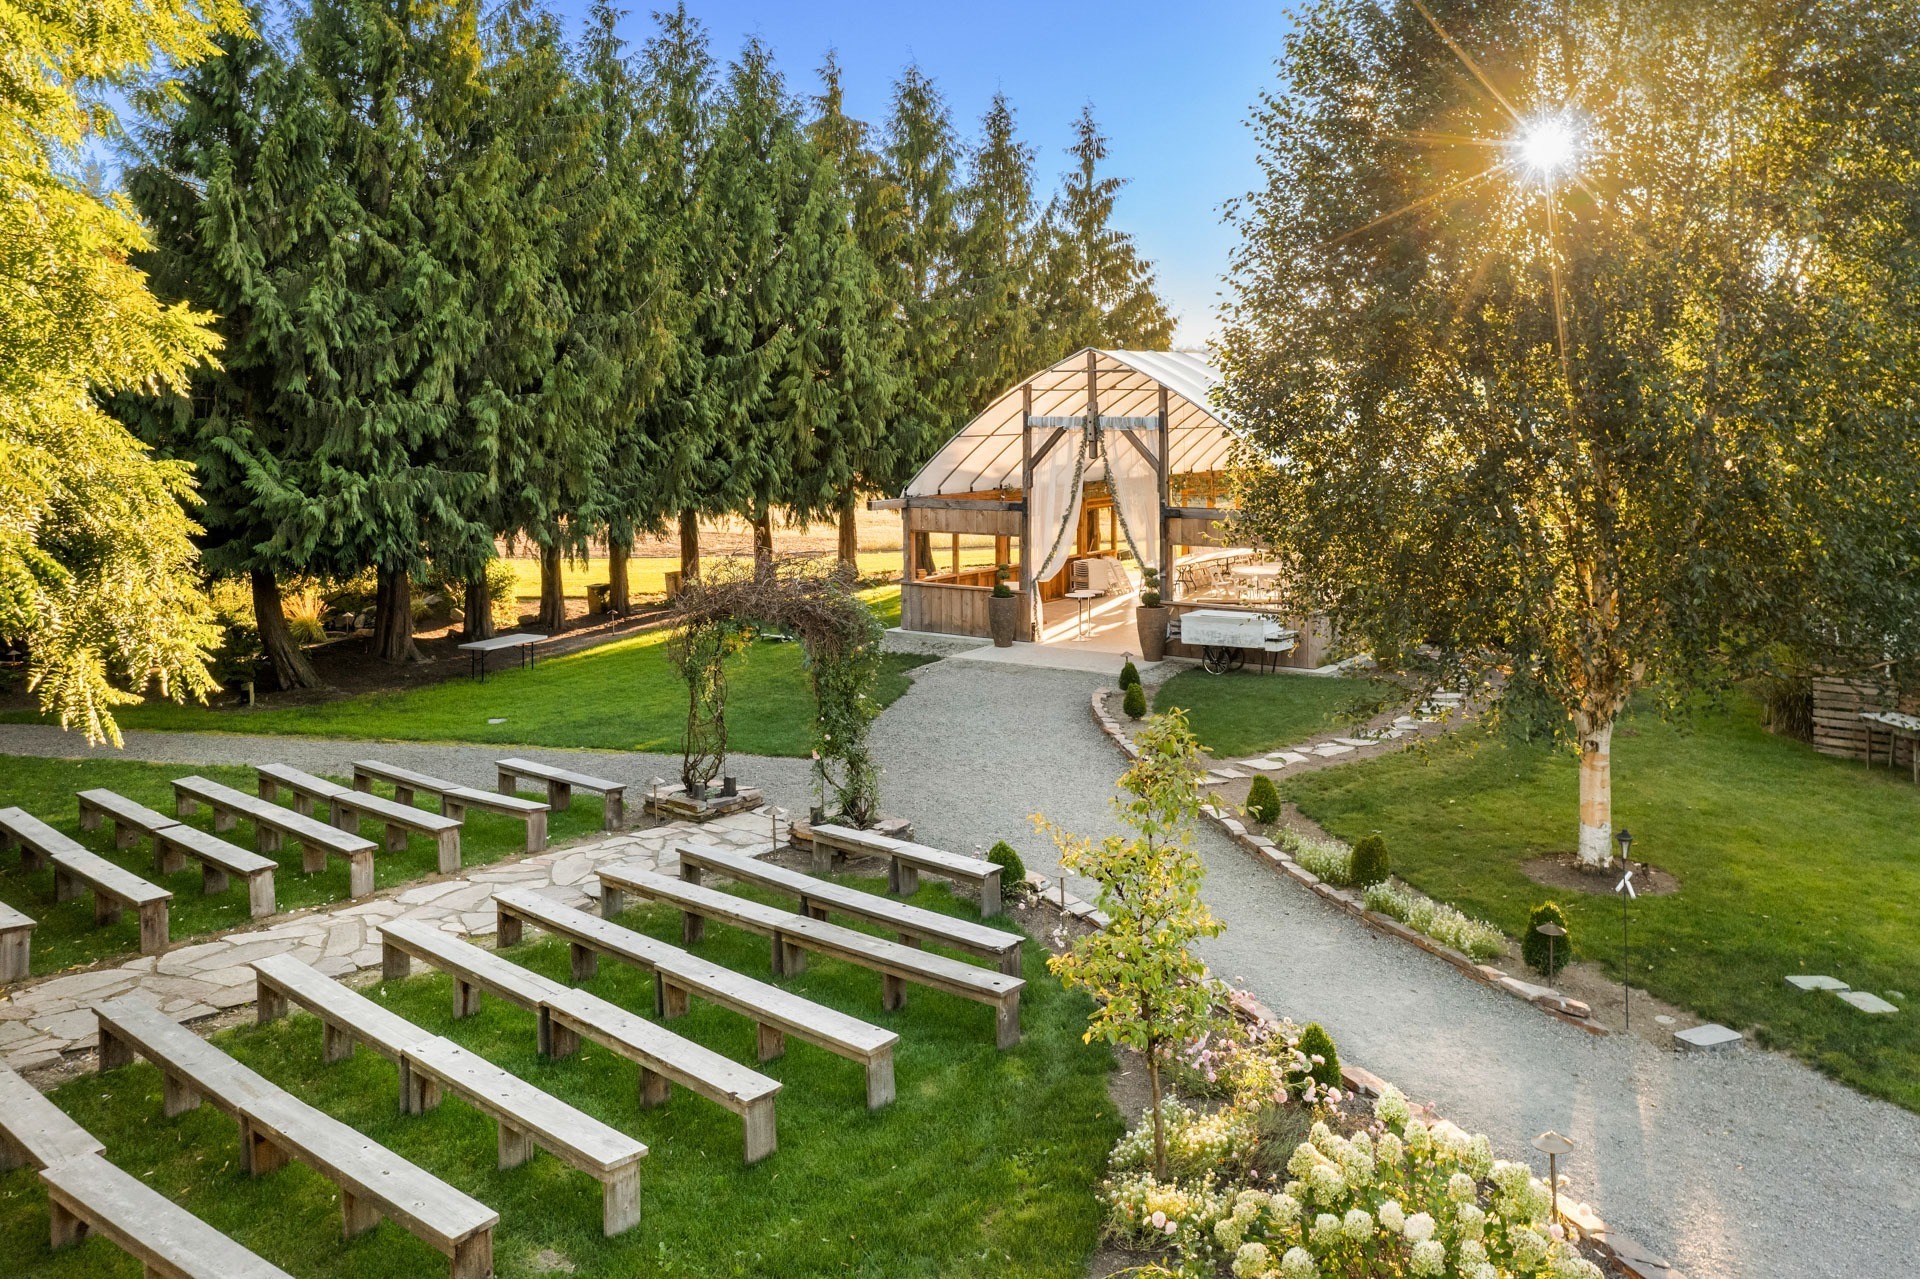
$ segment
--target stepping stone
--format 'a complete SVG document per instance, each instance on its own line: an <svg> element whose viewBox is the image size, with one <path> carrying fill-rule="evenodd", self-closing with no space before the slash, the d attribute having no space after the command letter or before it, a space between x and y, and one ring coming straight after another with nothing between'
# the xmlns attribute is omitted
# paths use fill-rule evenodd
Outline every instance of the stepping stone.
<svg viewBox="0 0 1920 1279"><path fill-rule="evenodd" d="M1354 749L1374 745L1373 739L1349 737L1337 737L1331 740L1336 744L1344 745Z"/></svg>
<svg viewBox="0 0 1920 1279"><path fill-rule="evenodd" d="M1898 1006L1893 1004L1870 992L1851 990L1836 992L1839 999L1864 1013L1876 1015L1892 1014L1899 1011Z"/></svg>
<svg viewBox="0 0 1920 1279"><path fill-rule="evenodd" d="M1231 767L1221 767L1216 770L1217 774L1224 778L1231 780L1244 778L1246 774Z"/></svg>
<svg viewBox="0 0 1920 1279"><path fill-rule="evenodd" d="M1293 765L1308 762L1308 754L1292 751L1279 752L1277 758L1287 765Z"/></svg>
<svg viewBox="0 0 1920 1279"><path fill-rule="evenodd" d="M1251 759L1239 761L1241 766L1261 771L1273 771L1285 768L1286 764L1282 762L1268 759Z"/></svg>
<svg viewBox="0 0 1920 1279"><path fill-rule="evenodd" d="M1328 742L1313 748L1312 753L1324 757L1332 757L1351 752L1354 748L1350 746L1343 745L1333 742Z"/></svg>
<svg viewBox="0 0 1920 1279"><path fill-rule="evenodd" d="M1820 975L1789 975L1785 977L1786 983L1802 991L1830 990L1836 992L1843 992L1849 989L1848 984L1830 976Z"/></svg>
<svg viewBox="0 0 1920 1279"><path fill-rule="evenodd" d="M1682 1051L1729 1051L1743 1041L1742 1034L1720 1024L1710 1023L1674 1033L1674 1039Z"/></svg>

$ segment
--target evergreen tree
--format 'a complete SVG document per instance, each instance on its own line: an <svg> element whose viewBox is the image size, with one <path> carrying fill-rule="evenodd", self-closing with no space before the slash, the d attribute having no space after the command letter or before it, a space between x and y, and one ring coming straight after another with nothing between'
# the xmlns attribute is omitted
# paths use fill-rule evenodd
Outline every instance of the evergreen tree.
<svg viewBox="0 0 1920 1279"><path fill-rule="evenodd" d="M195 577L194 526L182 506L194 499L187 467L159 460L99 407L94 396L150 387L184 388L188 370L218 347L204 314L158 301L129 257L148 245L129 213L72 174L70 161L89 132L113 129L112 111L93 96L103 83L125 80L160 57L184 67L217 53L212 36L244 29L244 13L225 0L184 7L101 0L89 5L8 6L0 20L7 44L0 66L0 179L8 192L0 204L0 635L29 646L29 682L44 709L92 739L119 740L111 708L135 700L153 682L170 696L202 695L213 686L204 662L215 635Z"/></svg>
<svg viewBox="0 0 1920 1279"><path fill-rule="evenodd" d="M1035 304L1040 364L1049 364L1082 347L1163 350L1171 345L1173 319L1157 293L1151 265L1140 256L1131 236L1112 225L1113 206L1125 180L1101 175L1100 165L1108 156L1107 144L1089 108L1085 107L1075 125L1075 143L1068 149L1075 162L1060 191L1048 205L1038 237L1040 258L1035 281Z"/></svg>
<svg viewBox="0 0 1920 1279"><path fill-rule="evenodd" d="M1033 270L1033 151L1016 137L1014 114L1005 94L996 94L981 123L981 140L969 156L969 176L960 201L965 228L959 239L955 277L960 300L957 329L960 367L960 399L967 417L982 411L1000 392L1035 368L1033 323L1026 296Z"/></svg>

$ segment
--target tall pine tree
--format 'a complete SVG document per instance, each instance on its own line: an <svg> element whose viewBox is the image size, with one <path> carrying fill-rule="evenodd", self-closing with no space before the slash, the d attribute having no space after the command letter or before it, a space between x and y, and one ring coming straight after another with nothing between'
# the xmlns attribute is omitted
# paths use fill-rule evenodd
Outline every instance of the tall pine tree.
<svg viewBox="0 0 1920 1279"><path fill-rule="evenodd" d="M954 280L960 297L958 320L960 398L967 416L980 412L1001 392L1035 368L1033 323L1027 296L1034 265L1033 234L1034 209L1032 148L1017 139L1013 112L1005 94L996 94L981 123L981 138L969 156L968 179L960 202L965 229L959 238Z"/></svg>

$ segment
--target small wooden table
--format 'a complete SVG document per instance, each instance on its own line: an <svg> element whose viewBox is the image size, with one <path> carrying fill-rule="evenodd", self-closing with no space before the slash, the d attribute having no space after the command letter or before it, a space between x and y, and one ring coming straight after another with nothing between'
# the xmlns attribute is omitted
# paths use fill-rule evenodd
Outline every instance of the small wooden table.
<svg viewBox="0 0 1920 1279"><path fill-rule="evenodd" d="M484 682L486 671L486 659L492 652L512 648L520 650L520 667L529 670L534 666L535 646L550 637L543 635L515 632L486 639L459 644L457 648L470 656L470 676Z"/></svg>
<svg viewBox="0 0 1920 1279"><path fill-rule="evenodd" d="M1887 729L1888 734L1887 763L1890 770L1894 765L1897 741L1903 738L1910 742L1910 759L1915 783L1920 785L1920 717L1892 711L1860 712L1866 734L1866 761L1870 768L1874 755L1874 738L1876 727Z"/></svg>

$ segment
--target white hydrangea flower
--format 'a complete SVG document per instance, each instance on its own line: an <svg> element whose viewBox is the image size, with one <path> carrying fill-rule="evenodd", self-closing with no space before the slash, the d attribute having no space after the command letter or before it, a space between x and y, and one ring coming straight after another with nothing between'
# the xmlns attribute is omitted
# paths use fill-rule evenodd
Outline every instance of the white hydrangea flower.
<svg viewBox="0 0 1920 1279"><path fill-rule="evenodd" d="M1410 1258L1409 1269L1412 1274L1418 1276L1439 1276L1445 1273L1446 1265L1446 1253L1444 1245L1435 1240L1426 1240L1415 1245Z"/></svg>
<svg viewBox="0 0 1920 1279"><path fill-rule="evenodd" d="M1485 1134L1475 1134L1471 1143L1468 1158L1469 1170L1476 1179L1485 1179L1489 1174L1495 1161L1490 1141Z"/></svg>
<svg viewBox="0 0 1920 1279"><path fill-rule="evenodd" d="M1239 1247L1232 1265L1232 1272L1236 1279L1261 1279L1272 1272L1272 1260L1270 1251L1264 1243L1248 1242Z"/></svg>
<svg viewBox="0 0 1920 1279"><path fill-rule="evenodd" d="M1510 1195L1518 1193L1531 1176L1530 1170L1524 1165L1509 1161L1496 1161L1492 1166L1489 1173L1490 1179L1501 1193Z"/></svg>
<svg viewBox="0 0 1920 1279"><path fill-rule="evenodd" d="M1404 1161L1405 1149L1401 1140L1394 1132L1387 1132L1381 1136L1375 1147L1376 1163L1381 1167L1396 1168Z"/></svg>
<svg viewBox="0 0 1920 1279"><path fill-rule="evenodd" d="M1286 1165L1288 1173L1297 1178L1306 1178L1309 1174L1322 1161L1319 1153L1311 1143L1304 1142L1297 1146Z"/></svg>
<svg viewBox="0 0 1920 1279"><path fill-rule="evenodd" d="M1446 1193L1448 1198L1455 1203L1468 1203L1475 1199L1477 1191L1476 1183L1472 1177L1463 1172L1455 1172L1449 1179Z"/></svg>
<svg viewBox="0 0 1920 1279"><path fill-rule="evenodd" d="M1485 1263L1489 1258L1485 1243L1477 1238L1469 1238L1461 1241L1458 1245L1458 1250L1463 1263L1469 1265Z"/></svg>
<svg viewBox="0 0 1920 1279"><path fill-rule="evenodd" d="M1343 1232L1349 1241L1362 1244L1372 1237L1375 1228L1373 1217L1363 1209L1353 1208L1348 1210L1343 1220Z"/></svg>
<svg viewBox="0 0 1920 1279"><path fill-rule="evenodd" d="M1403 1231L1406 1219L1402 1206L1395 1200L1387 1200L1379 1206L1378 1213L1379 1222L1386 1229L1394 1233L1399 1233Z"/></svg>
<svg viewBox="0 0 1920 1279"><path fill-rule="evenodd" d="M1549 1248L1548 1240L1539 1233L1527 1227L1521 1226L1508 1230L1507 1239L1516 1267L1522 1270L1537 1270L1547 1259Z"/></svg>
<svg viewBox="0 0 1920 1279"><path fill-rule="evenodd" d="M1374 1104L1374 1115L1391 1127L1398 1127L1405 1124L1411 1116L1411 1110L1406 1098L1400 1090L1388 1084Z"/></svg>
<svg viewBox="0 0 1920 1279"><path fill-rule="evenodd" d="M1319 1270L1313 1255L1304 1248L1296 1246L1289 1249L1284 1255L1280 1264L1280 1274L1283 1279L1318 1279Z"/></svg>
<svg viewBox="0 0 1920 1279"><path fill-rule="evenodd" d="M1470 1240L1478 1240L1484 1232L1487 1214L1476 1203L1459 1204L1456 1214L1456 1225L1458 1234L1463 1238Z"/></svg>
<svg viewBox="0 0 1920 1279"><path fill-rule="evenodd" d="M1322 1249L1330 1248L1338 1242L1342 1233L1342 1220L1329 1212L1317 1215L1309 1231L1309 1238L1315 1247Z"/></svg>
<svg viewBox="0 0 1920 1279"><path fill-rule="evenodd" d="M1233 1216L1221 1218L1214 1226L1213 1233L1216 1240L1225 1250L1232 1252L1237 1250L1244 1238L1244 1225Z"/></svg>
<svg viewBox="0 0 1920 1279"><path fill-rule="evenodd" d="M1464 1268L1462 1272L1462 1279L1500 1279L1499 1271L1492 1264L1485 1262L1480 1262Z"/></svg>
<svg viewBox="0 0 1920 1279"><path fill-rule="evenodd" d="M1563 1251L1555 1258L1552 1271L1554 1279L1602 1279L1602 1272L1597 1265L1571 1252Z"/></svg>
<svg viewBox="0 0 1920 1279"><path fill-rule="evenodd" d="M1408 1153L1418 1158L1423 1158L1429 1155L1433 1146L1431 1135L1425 1124L1418 1119L1411 1119L1405 1124L1404 1141Z"/></svg>
<svg viewBox="0 0 1920 1279"><path fill-rule="evenodd" d="M1301 1212L1301 1203L1291 1194L1283 1193L1272 1196L1269 1202L1268 1211L1275 1224L1281 1227L1290 1226L1299 1219Z"/></svg>
<svg viewBox="0 0 1920 1279"><path fill-rule="evenodd" d="M1314 1199L1320 1204L1330 1204L1345 1196L1347 1185L1340 1171L1330 1164L1317 1164L1307 1178Z"/></svg>
<svg viewBox="0 0 1920 1279"><path fill-rule="evenodd" d="M1420 1212L1406 1218L1403 1233L1410 1242L1419 1243L1431 1239L1435 1230L1435 1219L1427 1212Z"/></svg>

